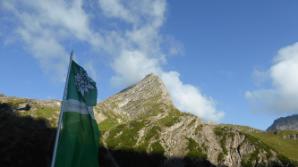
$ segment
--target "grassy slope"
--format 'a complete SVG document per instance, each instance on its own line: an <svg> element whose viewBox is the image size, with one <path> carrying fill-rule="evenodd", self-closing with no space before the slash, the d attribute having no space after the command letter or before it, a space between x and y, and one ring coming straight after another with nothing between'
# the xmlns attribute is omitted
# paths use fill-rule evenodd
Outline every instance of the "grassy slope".
<svg viewBox="0 0 298 167"><path fill-rule="evenodd" d="M46 119L49 123L51 127L56 127L57 125L57 121L59 114L59 112L60 108L55 106L51 107L47 107L39 104L33 100L22 98L15 98L13 97L9 98L9 97L5 99L5 102L3 102L0 98L0 104L2 103L7 104L13 108L15 109L19 108L19 105L22 104L30 104L31 109L27 110L16 111L18 114L18 116L22 116L27 117L25 116L30 116L37 119L37 118Z"/></svg>
<svg viewBox="0 0 298 167"><path fill-rule="evenodd" d="M260 140L268 146L290 159L298 162L298 141L296 140L283 139L283 135L294 133L298 133L298 132L289 131L276 134L264 132L249 127L234 125L223 125L228 126L235 127L243 132ZM113 148L121 148L124 146L128 146L133 149L136 140L135 138L138 131L146 126L146 118L138 121L134 121L124 124L118 124L112 120L108 120L104 121L100 124L100 128L103 132L112 129L113 133L109 136L109 140L108 145ZM169 115L163 118L156 122L155 127L150 128L145 131L145 136L144 141L141 145L141 148L134 148L137 150L145 150L148 146L148 142L153 136L158 135L158 129L165 126L170 126L179 120L179 117L181 113L175 110L172 110ZM130 143L126 143L130 141L126 139L134 139ZM126 131L118 136L116 134L121 132ZM135 133L129 133L133 131ZM114 144L117 143L117 146Z"/></svg>
<svg viewBox="0 0 298 167"><path fill-rule="evenodd" d="M243 132L255 137L274 149L283 155L289 158L298 162L298 140L283 139L283 136L294 133L297 134L298 132L292 131L286 131L276 134L258 131L248 127L232 125L233 127L237 127L239 129ZM49 108L43 107L36 105L36 111L27 111L19 114L19 116L31 116L34 118L43 118L48 120L51 127L55 127L57 119L57 112L60 109L53 108ZM159 126L169 126L178 121L180 116L179 112L173 110L170 115L159 121L157 127L160 128ZM110 119L105 121L100 124L100 128L103 132L113 128L116 132L118 124L114 119ZM134 122L130 124L132 126L125 126L124 130L126 127L128 131L132 131L137 132L140 128L144 127L145 120L141 121ZM20 103L24 103L26 101L23 99L16 99L8 102L8 104L12 106L16 106ZM118 137L122 141L126 141L124 139L130 138L136 134L126 133ZM149 139L159 133L151 134L150 128L145 135L151 136L146 138ZM153 106L157 108L152 108L154 115L160 110L159 106ZM126 145L128 146L135 142L135 140L132 141L128 140L129 143L123 143L124 147ZM144 146L149 145L145 139ZM155 128L151 127L156 131L156 126ZM155 149L151 150L154 152ZM154 145L151 146L155 148Z"/></svg>
<svg viewBox="0 0 298 167"><path fill-rule="evenodd" d="M263 132L259 133L251 133L249 134L259 139L276 150L280 153L289 158L293 160L298 161L298 141L296 140L283 139L282 136L284 135L280 134L276 134L270 133ZM288 131L287 133L289 133ZM296 133L298 133L297 131Z"/></svg>
<svg viewBox="0 0 298 167"><path fill-rule="evenodd" d="M51 158L51 154L55 135L55 129L49 126L49 122L45 119L38 116L36 118L29 115L22 115L17 112L13 112L12 106L8 104L4 104L0 102L0 154L0 166L12 167L31 166L49 166ZM40 111L43 113L46 111Z"/></svg>
<svg viewBox="0 0 298 167"><path fill-rule="evenodd" d="M272 133L260 131L249 127L242 126L238 126L232 125L232 126L236 127L243 132L255 137L263 142L267 145L271 147L278 152L283 155L290 159L295 161L298 162L298 140L283 139L284 134L285 135L294 134L298 134L298 131L284 131L276 133Z"/></svg>

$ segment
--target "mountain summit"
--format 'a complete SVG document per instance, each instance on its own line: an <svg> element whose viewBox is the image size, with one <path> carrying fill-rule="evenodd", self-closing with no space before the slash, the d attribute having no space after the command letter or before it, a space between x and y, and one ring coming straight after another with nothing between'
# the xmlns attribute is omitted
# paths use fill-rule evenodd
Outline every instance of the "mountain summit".
<svg viewBox="0 0 298 167"><path fill-rule="evenodd" d="M291 167L298 166L294 161L298 161L298 140L292 140L292 136L297 133L292 131L289 138L283 138L291 132L281 133L270 133L243 126L233 125L222 125L208 124L192 114L181 112L175 107L165 86L160 78L151 73L139 82L123 90L100 103L94 109L94 114L100 129L100 166L109 167L210 167L216 166L221 167ZM55 134L54 128L56 128L60 105L60 101L52 100L39 100L2 96L0 96L0 147L0 164L6 164L3 166L47 166L50 162L51 152Z"/></svg>
<svg viewBox="0 0 298 167"><path fill-rule="evenodd" d="M102 103L99 104L98 109L113 111L116 111L116 115L121 115L121 117L128 119L133 119L145 114L152 114L149 112L154 112L153 108L162 107L166 110L166 106L172 105L172 102L168 92L163 82L158 76L153 74L148 74L144 79L137 83L121 91L115 95L109 98Z"/></svg>
<svg viewBox="0 0 298 167"><path fill-rule="evenodd" d="M250 134L250 132L257 132L257 130L230 125L220 125L206 124L197 117L191 114L180 112L173 104L165 86L159 77L152 73L136 84L131 86L102 102L95 108L95 115L102 133L101 142L103 146L112 150L125 151L133 151L148 154L158 154L164 156L164 159L160 159L156 162L141 162L137 159L132 160L135 164L130 166L166 166L171 167L202 166L225 166L229 167L252 166L285 166L283 159L279 159L279 154L271 148ZM126 157L122 157L116 154L110 154L115 164L110 166L124 166Z"/></svg>
<svg viewBox="0 0 298 167"><path fill-rule="evenodd" d="M283 117L276 119L272 125L266 130L270 132L276 131L287 130L298 130L298 114L294 115L285 117Z"/></svg>

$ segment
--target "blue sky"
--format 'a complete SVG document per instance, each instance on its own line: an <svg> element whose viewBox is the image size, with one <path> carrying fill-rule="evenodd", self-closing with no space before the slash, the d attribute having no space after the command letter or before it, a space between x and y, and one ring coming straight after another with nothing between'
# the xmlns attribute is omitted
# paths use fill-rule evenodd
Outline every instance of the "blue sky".
<svg viewBox="0 0 298 167"><path fill-rule="evenodd" d="M298 2L293 0L285 1L260 1L256 0L246 1L227 0L223 1L170 1L160 0L148 1L90 0L82 2L81 0L66 1L45 1L37 3L32 0L19 3L13 0L0 2L0 77L0 91L7 95L43 99L61 99L64 85L63 79L65 74L69 52L73 49L76 55L76 60L86 68L99 85L99 100L102 100L144 77L147 73L154 72L163 79L179 109L193 113L207 120L252 126L261 129L266 129L275 118L292 114L298 112L298 82L295 76L298 72L298 18Z"/></svg>

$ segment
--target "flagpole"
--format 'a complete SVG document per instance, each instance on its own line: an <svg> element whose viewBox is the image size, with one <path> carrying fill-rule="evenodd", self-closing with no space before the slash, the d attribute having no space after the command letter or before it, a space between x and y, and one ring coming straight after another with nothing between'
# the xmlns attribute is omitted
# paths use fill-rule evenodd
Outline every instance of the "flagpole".
<svg viewBox="0 0 298 167"><path fill-rule="evenodd" d="M67 95L67 93L68 83L70 70L73 57L73 51L71 51L70 59L69 61L69 65L68 69L67 76L65 83L64 92L63 94L63 98L61 102L59 118L58 123L58 127L56 133L55 143L53 152L52 157L51 167L54 167L56 159L56 155L58 142L60 134L60 132L62 124L62 120L63 114L62 110L63 100L65 100Z"/></svg>

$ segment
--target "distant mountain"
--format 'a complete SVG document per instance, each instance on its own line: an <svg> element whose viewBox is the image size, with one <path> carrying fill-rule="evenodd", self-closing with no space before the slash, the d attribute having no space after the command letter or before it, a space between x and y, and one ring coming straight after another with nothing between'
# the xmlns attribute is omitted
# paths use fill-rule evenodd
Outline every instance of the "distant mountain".
<svg viewBox="0 0 298 167"><path fill-rule="evenodd" d="M283 139L283 134L268 133L248 127L233 125L219 125L206 123L196 116L181 112L175 107L165 86L158 76L150 74L142 80L100 103L93 109L101 132L99 154L100 166L107 167L206 167L210 166L227 167L267 167L271 166L290 167L298 166L295 161L298 161L298 140ZM49 166L59 111L60 102L55 100L39 100L2 96L0 96L0 166Z"/></svg>
<svg viewBox="0 0 298 167"><path fill-rule="evenodd" d="M276 119L273 123L267 130L267 131L272 132L276 131L289 130L297 130L298 132L298 114L294 115L285 117L283 117Z"/></svg>

